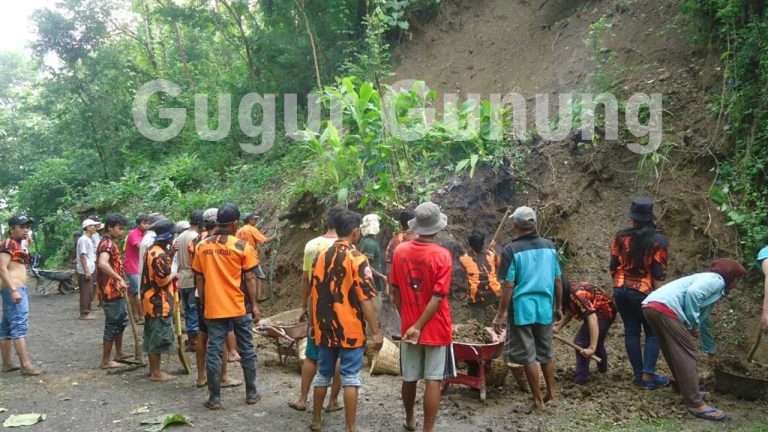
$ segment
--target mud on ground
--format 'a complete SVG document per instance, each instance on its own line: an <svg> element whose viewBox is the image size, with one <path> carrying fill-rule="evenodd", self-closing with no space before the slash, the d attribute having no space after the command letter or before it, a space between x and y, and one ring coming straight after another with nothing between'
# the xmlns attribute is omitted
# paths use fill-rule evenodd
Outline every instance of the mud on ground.
<svg viewBox="0 0 768 432"><path fill-rule="evenodd" d="M296 396L299 379L296 362L280 365L268 343L259 348L258 380L265 399L255 406L245 406L243 387L223 390L224 409L213 413L202 406L207 390L194 388L194 376L179 376L177 381L163 384L150 382L145 369L112 376L98 369L103 319L101 312L96 312L97 320L78 321L77 295L41 297L33 295L31 299L32 317L29 348L35 362L43 367L47 373L39 377L23 377L17 373L0 374L0 406L9 410L0 414L0 422L12 414L36 412L47 414L48 419L28 430L45 431L138 431L140 420L166 413L181 413L190 417L196 429L205 431L274 430L304 430L311 415L294 411L285 405ZM729 413L730 419L723 425L694 419L685 413L679 398L670 388L649 392L630 385L627 361L618 349L610 349L611 370L605 375L595 374L587 387L571 385L573 370L573 352L558 344L557 384L560 397L557 406L535 414L524 414L529 404L528 396L513 388L510 375L504 388L490 390L487 403L479 403L477 391L452 385L442 401L437 431L529 431L638 429L657 430L655 421L664 418L667 425L674 423L676 430L720 430L724 427L737 430L765 420L767 403L749 403L718 395L717 406ZM374 431L401 431L402 409L399 394L400 380L396 377L384 376L372 377L364 373L358 413L359 425ZM343 412L326 415L326 431L342 430ZM174 355L163 358L163 368L170 372L179 368L178 360ZM614 328L609 339L610 347L620 347L621 330ZM147 406L149 413L132 415L130 411ZM127 352L132 350L131 335L126 332ZM242 378L239 367L232 367L232 375Z"/></svg>

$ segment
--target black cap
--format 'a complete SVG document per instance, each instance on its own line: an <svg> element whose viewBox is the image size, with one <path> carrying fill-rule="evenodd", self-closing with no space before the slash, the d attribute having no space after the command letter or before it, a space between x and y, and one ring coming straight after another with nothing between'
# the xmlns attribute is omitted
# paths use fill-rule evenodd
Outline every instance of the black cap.
<svg viewBox="0 0 768 432"><path fill-rule="evenodd" d="M156 231L155 228L157 223L161 221L166 218L160 213L156 212L154 213L150 213L148 217L149 226L148 227L149 230Z"/></svg>
<svg viewBox="0 0 768 432"><path fill-rule="evenodd" d="M632 202L628 217L633 220L639 222L650 222L655 220L655 216L653 212L653 208L654 202L647 198L641 197L639 198L635 198Z"/></svg>
<svg viewBox="0 0 768 432"><path fill-rule="evenodd" d="M193 210L190 214L190 224L194 226L202 226L204 223L203 215L203 211L201 210Z"/></svg>
<svg viewBox="0 0 768 432"><path fill-rule="evenodd" d="M156 234L158 236L168 233L173 231L175 227L175 223L170 220L166 218L162 218L153 224L153 230Z"/></svg>
<svg viewBox="0 0 768 432"><path fill-rule="evenodd" d="M12 227L20 225L32 225L34 222L34 220L30 218L25 215L20 215L16 214L18 215L13 215L9 220L9 227Z"/></svg>
<svg viewBox="0 0 768 432"><path fill-rule="evenodd" d="M237 206L233 204L226 204L219 208L217 214L217 223L220 225L227 225L238 221L240 217L240 212Z"/></svg>

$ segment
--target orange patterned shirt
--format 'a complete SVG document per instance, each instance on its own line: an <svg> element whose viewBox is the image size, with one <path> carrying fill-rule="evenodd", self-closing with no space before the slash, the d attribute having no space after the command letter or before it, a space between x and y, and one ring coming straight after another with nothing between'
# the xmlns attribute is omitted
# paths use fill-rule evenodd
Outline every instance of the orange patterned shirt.
<svg viewBox="0 0 768 432"><path fill-rule="evenodd" d="M613 280L613 287L618 288L627 288L636 290L644 294L648 294L653 291L653 280L665 280L667 269L668 239L659 233L654 234L654 245L646 254L641 268L636 267L632 257L631 246L632 238L630 229L618 233L612 244L611 251L611 273Z"/></svg>
<svg viewBox="0 0 768 432"><path fill-rule="evenodd" d="M481 303L488 300L498 298L501 292L501 285L497 277L497 269L500 262L500 258L494 251L490 249L481 254L478 254L471 250L460 257L460 261L465 270L467 277L469 293L468 300L470 304L477 303Z"/></svg>
<svg viewBox="0 0 768 432"><path fill-rule="evenodd" d="M96 255L97 255L97 261L103 252L109 254L109 266L119 275L123 275L122 262L119 246L110 238L105 236L99 242ZM120 287L119 281L98 271L97 286L99 291L104 300L112 300L124 297L126 293Z"/></svg>
<svg viewBox="0 0 768 432"><path fill-rule="evenodd" d="M616 313L616 309L610 296L600 288L588 282L574 282L570 284L570 299L569 303L570 309L574 316L579 319L583 319L587 316L594 313L600 319L610 320L614 318Z"/></svg>
<svg viewBox="0 0 768 432"><path fill-rule="evenodd" d="M376 294L372 271L365 255L356 249L347 241L335 241L332 247L317 255L311 276L310 295L314 341L319 346L349 348L358 348L363 346L366 340L364 318L360 302L374 298Z"/></svg>
<svg viewBox="0 0 768 432"><path fill-rule="evenodd" d="M141 291L142 307L147 318L163 318L171 316L174 302L173 297L173 285L172 281L164 285L160 285L159 281L168 277L172 273L171 266L172 260L161 245L154 244L147 250L143 267L143 272L141 276Z"/></svg>
<svg viewBox="0 0 768 432"><path fill-rule="evenodd" d="M6 253L11 255L11 261L17 263L24 265L29 264L30 260L30 256L27 250L22 247L21 241L16 239L12 237L10 237L0 242L0 253Z"/></svg>

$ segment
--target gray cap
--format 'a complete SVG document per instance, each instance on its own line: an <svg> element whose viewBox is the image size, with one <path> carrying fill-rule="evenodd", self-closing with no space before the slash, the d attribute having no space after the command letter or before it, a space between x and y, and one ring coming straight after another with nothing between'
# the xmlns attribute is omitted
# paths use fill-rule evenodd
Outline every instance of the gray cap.
<svg viewBox="0 0 768 432"><path fill-rule="evenodd" d="M529 229L534 227L537 220L536 212L532 208L525 206L521 206L514 211L510 217L516 224L524 228Z"/></svg>
<svg viewBox="0 0 768 432"><path fill-rule="evenodd" d="M157 223L165 219L162 213L157 212L153 212L148 215L148 220L149 224L148 229L154 231Z"/></svg>
<svg viewBox="0 0 768 432"><path fill-rule="evenodd" d="M416 207L415 211L415 217L408 222L410 230L420 235L433 235L444 229L447 225L447 216L441 212L439 207L435 204L431 202L425 202Z"/></svg>
<svg viewBox="0 0 768 432"><path fill-rule="evenodd" d="M203 221L207 224L217 224L217 220L218 208L207 208L203 213Z"/></svg>

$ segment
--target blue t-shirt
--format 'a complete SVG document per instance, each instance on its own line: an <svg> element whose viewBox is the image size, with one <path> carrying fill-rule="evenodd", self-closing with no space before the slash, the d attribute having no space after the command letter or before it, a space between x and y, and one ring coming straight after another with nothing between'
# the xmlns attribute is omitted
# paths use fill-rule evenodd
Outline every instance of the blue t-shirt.
<svg viewBox="0 0 768 432"><path fill-rule="evenodd" d="M536 324L547 325L553 323L553 310L555 291L555 279L561 276L561 270L557 258L557 252L552 242L537 235L529 235L518 238L506 246L502 252L502 260L499 270L499 278L515 284L512 299L508 313L509 325L523 325Z"/></svg>
<svg viewBox="0 0 768 432"><path fill-rule="evenodd" d="M762 262L767 259L768 259L768 246L765 247L759 251L756 261L756 265L760 268L762 267Z"/></svg>

